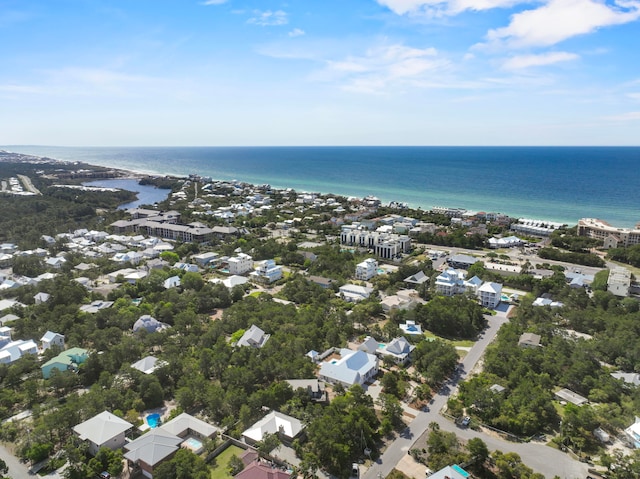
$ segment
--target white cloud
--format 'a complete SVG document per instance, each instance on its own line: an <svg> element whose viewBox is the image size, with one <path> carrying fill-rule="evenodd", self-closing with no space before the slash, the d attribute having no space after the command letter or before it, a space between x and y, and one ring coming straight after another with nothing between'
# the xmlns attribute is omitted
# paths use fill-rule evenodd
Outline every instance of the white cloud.
<svg viewBox="0 0 640 479"><path fill-rule="evenodd" d="M290 37L296 37L305 35L306 32L303 30L299 28L295 28L287 34Z"/></svg>
<svg viewBox="0 0 640 479"><path fill-rule="evenodd" d="M368 50L364 56L351 56L338 61L328 61L326 68L319 76L323 79L342 83L344 89L368 93L379 93L391 87L411 83L415 85L429 73L446 71L450 66L449 61L439 57L437 51L433 48L417 49L398 44L382 46Z"/></svg>
<svg viewBox="0 0 640 479"><path fill-rule="evenodd" d="M513 6L523 2L523 0L376 0L379 4L388 8L395 13L399 15L423 15L435 17L446 15L455 15L467 10L480 11L498 8L504 8Z"/></svg>
<svg viewBox="0 0 640 479"><path fill-rule="evenodd" d="M201 2L201 4L206 6L215 5L219 5L223 4L227 2L227 0L205 0Z"/></svg>
<svg viewBox="0 0 640 479"><path fill-rule="evenodd" d="M249 19L246 23L254 24L262 26L279 26L284 25L288 23L288 18L287 13L281 10L273 11L270 10L264 11L257 10L252 12L254 16Z"/></svg>
<svg viewBox="0 0 640 479"><path fill-rule="evenodd" d="M640 101L640 92L635 92L637 93L630 93L626 95L633 100Z"/></svg>
<svg viewBox="0 0 640 479"><path fill-rule="evenodd" d="M631 22L640 18L640 0L614 0L613 4L607 5L601 0L551 0L539 8L528 10L515 14L511 17L511 23L506 27L490 30L486 36L490 44L514 47L547 46L553 45L575 36L591 33L603 27Z"/></svg>
<svg viewBox="0 0 640 479"><path fill-rule="evenodd" d="M635 111L633 112L629 112L611 116L605 117L606 120L613 121L636 121L640 120L640 111Z"/></svg>
<svg viewBox="0 0 640 479"><path fill-rule="evenodd" d="M549 53L525 55L519 55L511 57L503 63L502 68L508 70L513 70L550 65L556 63L574 60L580 58L577 54L566 52L547 52Z"/></svg>

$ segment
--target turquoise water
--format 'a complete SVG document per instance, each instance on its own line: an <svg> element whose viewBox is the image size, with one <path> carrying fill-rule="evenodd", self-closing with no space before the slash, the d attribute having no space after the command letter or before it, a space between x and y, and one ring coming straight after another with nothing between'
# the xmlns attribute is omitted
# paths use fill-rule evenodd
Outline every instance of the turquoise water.
<svg viewBox="0 0 640 479"><path fill-rule="evenodd" d="M192 451L197 452L201 450L203 446L203 443L194 437L192 436L187 439L184 442Z"/></svg>
<svg viewBox="0 0 640 479"><path fill-rule="evenodd" d="M386 202L394 200L427 209L438 205L504 213L514 216L564 222L575 224L580 217L598 217L618 226L632 226L640 220L640 206L638 190L640 183L640 147L252 147L137 147L77 147L5 146L1 149L71 161L77 161L143 172L178 175L193 173L224 180L236 179L257 184L268 183L275 187L290 187L300 190L362 197L373 194Z"/></svg>
<svg viewBox="0 0 640 479"><path fill-rule="evenodd" d="M160 422L160 414L149 414L146 419L148 424L150 428L155 428L159 426Z"/></svg>

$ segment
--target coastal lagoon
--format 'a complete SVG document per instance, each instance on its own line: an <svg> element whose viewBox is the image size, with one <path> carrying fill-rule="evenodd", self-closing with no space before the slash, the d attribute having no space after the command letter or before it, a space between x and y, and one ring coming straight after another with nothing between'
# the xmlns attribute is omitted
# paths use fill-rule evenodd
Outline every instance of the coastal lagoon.
<svg viewBox="0 0 640 479"><path fill-rule="evenodd" d="M69 161L77 161L146 173L184 176L193 173L221 180L238 180L258 184L268 183L275 187L359 197L375 195L385 202L398 201L427 210L435 205L505 213L516 217L535 218L574 224L582 217L601 218L619 227L632 227L640 220L640 147L73 147L3 146L6 150Z"/></svg>
<svg viewBox="0 0 640 479"><path fill-rule="evenodd" d="M162 189L149 185L140 185L137 179L108 179L104 180L99 180L83 183L84 186L111 188L116 188L137 193L137 199L132 202L125 203L119 206L118 209L125 209L134 208L143 205L150 205L165 200L171 191L168 189Z"/></svg>

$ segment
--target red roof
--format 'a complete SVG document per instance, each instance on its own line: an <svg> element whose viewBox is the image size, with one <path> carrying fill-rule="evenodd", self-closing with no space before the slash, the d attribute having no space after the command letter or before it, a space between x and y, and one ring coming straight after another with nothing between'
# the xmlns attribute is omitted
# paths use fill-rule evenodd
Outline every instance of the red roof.
<svg viewBox="0 0 640 479"><path fill-rule="evenodd" d="M236 479L291 479L291 474L281 469L273 467L264 463L258 462L253 462L235 476Z"/></svg>

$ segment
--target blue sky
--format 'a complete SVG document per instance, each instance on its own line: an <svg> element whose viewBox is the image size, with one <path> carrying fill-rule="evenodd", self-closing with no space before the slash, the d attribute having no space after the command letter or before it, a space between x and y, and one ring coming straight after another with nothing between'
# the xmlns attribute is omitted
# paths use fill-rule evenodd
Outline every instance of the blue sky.
<svg viewBox="0 0 640 479"><path fill-rule="evenodd" d="M93 145L97 146L236 145L640 145L640 0L284 0L0 0L0 144Z"/></svg>

